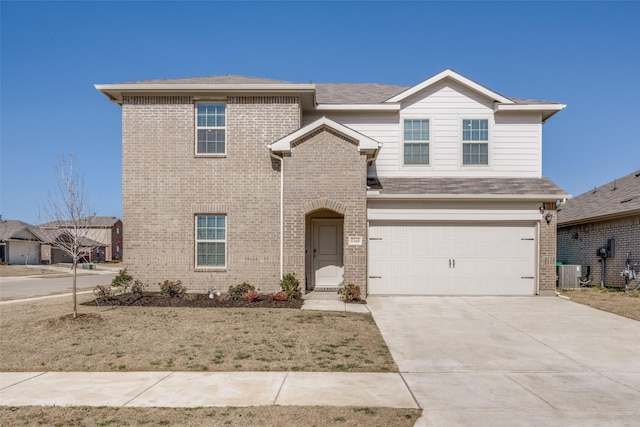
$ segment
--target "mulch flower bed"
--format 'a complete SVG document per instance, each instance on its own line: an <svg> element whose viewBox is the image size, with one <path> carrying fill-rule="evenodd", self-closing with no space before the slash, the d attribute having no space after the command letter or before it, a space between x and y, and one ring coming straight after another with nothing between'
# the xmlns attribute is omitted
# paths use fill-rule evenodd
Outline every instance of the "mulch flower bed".
<svg viewBox="0 0 640 427"><path fill-rule="evenodd" d="M303 300L299 299L291 299L284 301L278 301L270 299L266 296L257 301L233 300L218 297L210 298L208 294L188 294L181 298L177 297L170 297L153 292L145 292L141 294L133 294L129 293L97 298L82 305L92 306L137 306L160 307L188 307L205 308L209 307L216 308L284 308L297 309L301 308L303 304Z"/></svg>

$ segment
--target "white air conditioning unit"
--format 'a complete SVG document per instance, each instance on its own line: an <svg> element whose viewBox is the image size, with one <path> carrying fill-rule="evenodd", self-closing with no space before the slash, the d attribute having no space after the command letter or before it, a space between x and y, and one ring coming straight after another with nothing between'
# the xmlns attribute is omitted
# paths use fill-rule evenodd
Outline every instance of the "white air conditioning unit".
<svg viewBox="0 0 640 427"><path fill-rule="evenodd" d="M579 278L582 277L581 270L581 265L561 265L557 267L558 287L563 289L570 288L580 288Z"/></svg>

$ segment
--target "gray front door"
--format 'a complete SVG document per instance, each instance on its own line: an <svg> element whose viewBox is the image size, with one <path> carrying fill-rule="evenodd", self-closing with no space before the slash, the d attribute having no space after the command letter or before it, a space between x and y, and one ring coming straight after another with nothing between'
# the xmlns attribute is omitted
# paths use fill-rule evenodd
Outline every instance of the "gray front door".
<svg viewBox="0 0 640 427"><path fill-rule="evenodd" d="M333 287L337 288L343 280L344 267L343 262L343 221L334 219L312 219L313 240L312 243L312 255L313 281L314 287Z"/></svg>

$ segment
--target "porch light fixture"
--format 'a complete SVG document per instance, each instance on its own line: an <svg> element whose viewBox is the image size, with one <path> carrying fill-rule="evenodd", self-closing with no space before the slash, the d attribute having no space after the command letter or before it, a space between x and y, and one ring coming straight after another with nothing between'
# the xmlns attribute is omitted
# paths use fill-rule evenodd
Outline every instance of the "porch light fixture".
<svg viewBox="0 0 640 427"><path fill-rule="evenodd" d="M550 212L548 212L545 217L545 219L548 225L550 223L553 217L552 213Z"/></svg>

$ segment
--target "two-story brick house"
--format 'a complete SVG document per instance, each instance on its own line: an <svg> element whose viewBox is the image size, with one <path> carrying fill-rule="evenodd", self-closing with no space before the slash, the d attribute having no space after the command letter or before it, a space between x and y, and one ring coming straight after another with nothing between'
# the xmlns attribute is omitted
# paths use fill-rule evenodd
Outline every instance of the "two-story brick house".
<svg viewBox="0 0 640 427"><path fill-rule="evenodd" d="M542 178L542 124L562 108L562 104L505 97L453 71L446 70L412 87L371 84L305 84L228 75L223 76L96 85L97 89L122 107L123 145L123 216L129 228L125 246L130 273L148 283L180 279L191 289L223 289L246 280L264 291L277 289L280 276L293 271L308 289L336 289L341 282L359 284L370 294L549 294L555 290L556 201L567 195L550 180Z"/></svg>
<svg viewBox="0 0 640 427"><path fill-rule="evenodd" d="M123 255L123 223L119 218L106 216L93 216L81 219L81 227L86 230L82 233L87 238L99 244L94 246L91 256L91 260L99 262L121 260ZM58 250L55 250L48 245L43 245L41 258L48 263L65 262L71 262L69 257ZM55 221L39 225L38 227L46 232L49 231L49 238L54 235L56 230L60 230L67 227L68 223L64 221Z"/></svg>

